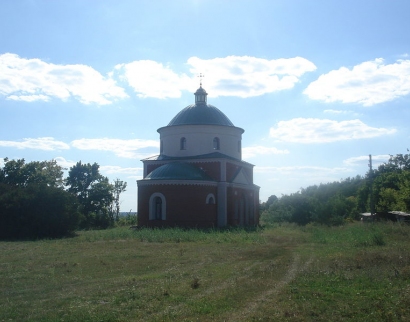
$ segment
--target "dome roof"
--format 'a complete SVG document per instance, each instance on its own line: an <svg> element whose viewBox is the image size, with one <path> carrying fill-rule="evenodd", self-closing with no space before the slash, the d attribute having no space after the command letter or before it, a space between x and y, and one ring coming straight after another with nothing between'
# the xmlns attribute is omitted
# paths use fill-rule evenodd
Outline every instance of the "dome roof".
<svg viewBox="0 0 410 322"><path fill-rule="evenodd" d="M194 94L195 96L195 104L188 106L178 113L171 121L167 126L184 125L215 125L230 126L234 126L227 116L214 106L207 104L207 92L200 86Z"/></svg>
<svg viewBox="0 0 410 322"><path fill-rule="evenodd" d="M224 113L214 106L207 104L193 104L186 107L175 116L170 122L167 126L184 125L215 125L230 126L234 126L233 124Z"/></svg>
<svg viewBox="0 0 410 322"><path fill-rule="evenodd" d="M193 180L210 181L214 180L208 176L204 171L196 167L191 164L182 162L172 162L161 166L154 170L146 176L145 180Z"/></svg>
<svg viewBox="0 0 410 322"><path fill-rule="evenodd" d="M199 94L203 94L207 95L207 92L202 88L202 84L197 90L195 93L195 95Z"/></svg>

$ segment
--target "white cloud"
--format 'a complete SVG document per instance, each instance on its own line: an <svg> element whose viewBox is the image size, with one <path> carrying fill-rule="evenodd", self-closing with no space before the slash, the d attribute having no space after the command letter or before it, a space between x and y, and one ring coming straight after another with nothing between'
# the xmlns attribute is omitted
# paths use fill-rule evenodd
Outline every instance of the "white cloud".
<svg viewBox="0 0 410 322"><path fill-rule="evenodd" d="M34 149L50 151L55 150L65 150L71 148L67 144L61 141L57 141L51 137L44 137L40 138L25 138L21 141L0 141L0 147L9 147L21 149Z"/></svg>
<svg viewBox="0 0 410 322"><path fill-rule="evenodd" d="M57 164L60 166L66 169L68 169L76 164L77 162L71 160L67 160L63 157L57 157L53 159L57 162Z"/></svg>
<svg viewBox="0 0 410 322"><path fill-rule="evenodd" d="M116 72L121 74L120 78L127 81L137 94L137 96L142 98L153 97L162 99L165 98L180 98L182 90L188 90L192 85L192 80L186 74L177 74L169 67L157 62L149 60L142 60L140 61L136 61L126 64L120 64L115 67Z"/></svg>
<svg viewBox="0 0 410 322"><path fill-rule="evenodd" d="M277 59L270 60L247 56L229 56L224 58L217 58L205 60L197 57L192 57L188 59L188 64L193 67L189 70L195 75L202 73L205 75L204 86L211 97L222 96L237 96L243 98L262 95L268 93L284 90L292 88L298 82L300 77L307 72L313 71L317 68L313 63L302 57L297 57L285 59Z"/></svg>
<svg viewBox="0 0 410 322"><path fill-rule="evenodd" d="M29 102L38 101L36 100L44 101L46 102L50 100L50 97L45 95L10 95L6 98L10 100L21 101Z"/></svg>
<svg viewBox="0 0 410 322"><path fill-rule="evenodd" d="M134 176L143 172L143 169L138 167L128 167L126 168L118 166L111 166L107 165L109 166L100 166L99 169L102 174L107 175L117 174L120 175L127 174L134 175ZM53 159L57 162L58 166L59 165L66 169L68 169L74 166L78 162L70 160L67 160L63 157L57 157ZM1 165L1 161L0 159L0 163Z"/></svg>
<svg viewBox="0 0 410 322"><path fill-rule="evenodd" d="M45 62L39 59L29 59L21 58L15 54L7 53L0 56L0 94L11 100L17 100L30 102L35 100L48 101L53 98L64 100L74 97L82 103L86 104L95 103L103 105L112 103L113 100L127 97L124 89L116 85L115 81L109 77L105 77L91 67L84 65L58 65Z"/></svg>
<svg viewBox="0 0 410 322"><path fill-rule="evenodd" d="M180 98L183 91L194 91L198 86L198 78L199 72L205 74L204 86L212 97L223 96L236 96L245 98L293 88L303 74L315 70L316 66L305 58L299 57L275 59L271 60L247 56L228 56L223 58L203 59L196 57L189 58L186 64L189 68L191 74L176 72L171 66L150 60L142 60L116 65L113 71L104 76L90 66L78 64L72 65L59 65L45 62L39 59L30 59L22 58L15 54L7 53L0 56L0 94L11 100L30 102L35 101L49 101L54 98L60 99L64 101L70 98L74 98L85 104L96 103L102 105L111 103L115 100L128 97L124 89L116 84L114 77L126 82L136 92L138 97L145 98L149 97L160 98Z"/></svg>
<svg viewBox="0 0 410 322"><path fill-rule="evenodd" d="M281 150L274 147L254 146L250 147L244 147L242 150L242 155L244 159L255 157L260 155L281 154L289 154L289 150Z"/></svg>
<svg viewBox="0 0 410 322"><path fill-rule="evenodd" d="M343 163L349 166L361 165L362 166L364 164L369 163L369 155L364 155L366 156L352 157L347 159L343 161ZM390 155L372 155L372 161L373 169L377 167L379 165L388 161L390 157Z"/></svg>
<svg viewBox="0 0 410 322"><path fill-rule="evenodd" d="M365 124L361 121L357 119L353 120L339 122L327 119L301 118L297 118L287 121L280 121L277 126L270 129L270 137L277 139L278 141L304 143L325 143L357 139L372 138L395 133L396 129L377 128L371 127Z"/></svg>
<svg viewBox="0 0 410 322"><path fill-rule="evenodd" d="M135 175L143 172L143 169L141 168L133 167L129 167L125 168L118 166L100 166L100 170L105 174L111 175L112 174L130 174Z"/></svg>
<svg viewBox="0 0 410 322"><path fill-rule="evenodd" d="M71 144L75 148L83 150L92 150L109 151L115 153L117 156L127 158L140 158L147 157L153 154L152 152L145 152L140 150L152 148L158 149L159 145L158 141L152 140L133 139L129 140L113 139L106 138L98 139L84 139L86 138L72 141Z"/></svg>
<svg viewBox="0 0 410 322"><path fill-rule="evenodd" d="M347 110L341 110L327 109L323 111L325 114L342 115L350 115L359 116L360 114L353 111Z"/></svg>
<svg viewBox="0 0 410 322"><path fill-rule="evenodd" d="M127 64L120 64L115 67L115 74L118 74L120 79L127 81L137 94L138 97L173 98L179 98L184 90L193 92L199 86L197 76L201 73L205 74L204 87L211 97L226 96L250 97L292 88L299 80L301 76L307 72L315 70L316 66L312 62L300 57L271 60L247 56L230 56L223 58L217 58L205 60L197 57L188 58L187 64L190 68L191 76L173 71L171 67L154 61L148 60L135 61Z"/></svg>
<svg viewBox="0 0 410 322"><path fill-rule="evenodd" d="M367 61L355 66L351 69L344 67L322 75L305 89L304 94L308 95L311 99L320 100L327 102L357 103L365 106L369 106L380 103L393 100L399 97L410 94L410 60L399 60L395 63L391 64L385 64L383 59L379 58L372 61Z"/></svg>

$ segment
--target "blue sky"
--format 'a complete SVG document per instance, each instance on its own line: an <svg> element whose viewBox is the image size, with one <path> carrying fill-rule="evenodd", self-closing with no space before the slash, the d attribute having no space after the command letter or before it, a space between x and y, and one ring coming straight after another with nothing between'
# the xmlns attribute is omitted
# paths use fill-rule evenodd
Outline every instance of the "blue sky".
<svg viewBox="0 0 410 322"><path fill-rule="evenodd" d="M368 155L372 154L375 166L388 159L389 154L406 153L410 145L410 1L269 0L235 1L194 0L154 1L94 1L4 0L0 5L0 158L23 158L27 161L56 160L67 169L78 161L99 163L101 172L112 180L118 178L128 183L127 192L122 195L122 211L136 210L137 181L142 175L142 159L159 153L159 135L156 130L166 125L182 108L194 102L194 92L199 86L198 73L204 73L203 86L208 92L208 102L223 111L235 125L245 129L243 136L243 159L255 165L254 182L261 187L260 198L263 202L271 195L290 194L310 185L324 183L364 174L368 169Z"/></svg>

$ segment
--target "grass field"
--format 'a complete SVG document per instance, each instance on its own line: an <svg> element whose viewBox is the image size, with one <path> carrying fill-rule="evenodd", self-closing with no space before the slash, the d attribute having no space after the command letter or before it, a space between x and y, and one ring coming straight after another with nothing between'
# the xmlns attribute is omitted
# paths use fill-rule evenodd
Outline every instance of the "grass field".
<svg viewBox="0 0 410 322"><path fill-rule="evenodd" d="M174 229L134 231L124 227L101 231L79 232L77 236L68 239L15 242L0 242L0 321L393 321L410 321L410 226L389 223L379 224L365 224L355 223L339 227L308 226L304 227L285 225L250 231L241 230L203 231Z"/></svg>

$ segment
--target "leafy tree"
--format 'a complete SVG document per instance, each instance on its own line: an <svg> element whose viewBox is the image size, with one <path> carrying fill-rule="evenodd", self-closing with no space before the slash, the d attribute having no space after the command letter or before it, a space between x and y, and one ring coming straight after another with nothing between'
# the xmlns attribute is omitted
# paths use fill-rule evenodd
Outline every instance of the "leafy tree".
<svg viewBox="0 0 410 322"><path fill-rule="evenodd" d="M46 161L35 161L26 163L24 159L10 160L8 158L4 158L4 166L0 170L0 182L10 185L25 187L31 184L37 184L55 187L62 187L63 179L63 168L57 164L56 160Z"/></svg>
<svg viewBox="0 0 410 322"><path fill-rule="evenodd" d="M266 202L261 203L260 207L260 211L262 212L268 210L270 206L274 203L278 201L278 197L275 195L271 195Z"/></svg>
<svg viewBox="0 0 410 322"><path fill-rule="evenodd" d="M378 212L384 212L393 210L404 211L410 211L410 154L398 154L395 156L391 155L389 161L381 165L372 173L368 173L366 183L359 191L358 198L358 208L361 212L370 211L370 199L372 196L375 206L375 210Z"/></svg>
<svg viewBox="0 0 410 322"><path fill-rule="evenodd" d="M0 188L0 238L5 239L24 239L53 238L65 236L73 233L78 226L80 216L77 210L78 208L75 198L65 191L59 188L32 184L26 187L12 187L2 184Z"/></svg>
<svg viewBox="0 0 410 322"><path fill-rule="evenodd" d="M82 228L106 228L113 224L112 217L110 211L110 206L114 199L113 194L114 187L109 182L107 177L102 176L99 172L99 165L96 163L92 164L88 163L83 165L80 160L77 164L70 168L68 176L65 183L69 192L76 196L79 203L81 205L80 210L84 217L84 221L80 224Z"/></svg>
<svg viewBox="0 0 410 322"><path fill-rule="evenodd" d="M392 155L391 154L387 163L382 164L378 167L377 172L384 173L399 172L402 170L410 170L410 155L408 154L398 154L394 156Z"/></svg>
<svg viewBox="0 0 410 322"><path fill-rule="evenodd" d="M77 228L79 220L78 206L75 199L67 192L61 186L63 170L54 160L50 161L32 162L26 163L24 159L16 160L11 160L4 158L4 165L0 170L0 238L5 239L18 239L53 237L60 237L71 233Z"/></svg>

